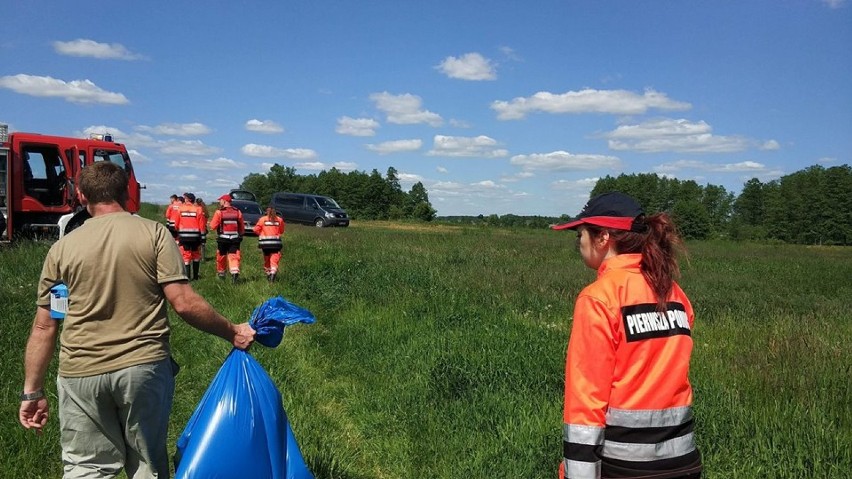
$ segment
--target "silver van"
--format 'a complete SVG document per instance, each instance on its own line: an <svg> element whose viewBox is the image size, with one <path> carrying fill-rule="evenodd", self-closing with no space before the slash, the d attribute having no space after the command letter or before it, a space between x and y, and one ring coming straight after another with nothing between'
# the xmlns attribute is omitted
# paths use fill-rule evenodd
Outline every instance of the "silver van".
<svg viewBox="0 0 852 479"><path fill-rule="evenodd" d="M345 227L349 225L349 218L346 212L334 199L319 195L283 192L279 192L272 195L271 204L286 222L311 224L317 227L336 226Z"/></svg>

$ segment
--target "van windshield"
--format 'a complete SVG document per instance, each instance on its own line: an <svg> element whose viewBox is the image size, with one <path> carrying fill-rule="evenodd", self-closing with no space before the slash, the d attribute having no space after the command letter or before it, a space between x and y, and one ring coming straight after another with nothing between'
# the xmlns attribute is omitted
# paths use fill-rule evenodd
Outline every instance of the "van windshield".
<svg viewBox="0 0 852 479"><path fill-rule="evenodd" d="M315 197L316 200L320 207L327 208L331 208L340 209L340 207L333 199L325 197Z"/></svg>

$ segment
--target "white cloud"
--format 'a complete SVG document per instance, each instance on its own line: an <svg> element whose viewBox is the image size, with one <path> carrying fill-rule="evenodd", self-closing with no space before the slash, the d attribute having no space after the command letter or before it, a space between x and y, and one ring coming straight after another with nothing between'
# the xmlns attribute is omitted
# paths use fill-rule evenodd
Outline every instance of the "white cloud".
<svg viewBox="0 0 852 479"><path fill-rule="evenodd" d="M300 169L314 171L320 171L326 169L325 163L320 162L304 162L300 163L296 163L294 166L295 168Z"/></svg>
<svg viewBox="0 0 852 479"><path fill-rule="evenodd" d="M497 158L508 156L508 151L498 147L498 143L493 139L487 136L482 135L475 137L463 137L439 135L435 135L433 141L433 149L426 153L431 156L462 157Z"/></svg>
<svg viewBox="0 0 852 479"><path fill-rule="evenodd" d="M417 182L421 182L425 179L421 176L416 174L402 173L402 172L397 175L400 182L405 184L412 185Z"/></svg>
<svg viewBox="0 0 852 479"><path fill-rule="evenodd" d="M761 150L779 150L780 148L780 144L775 140L766 140L760 147Z"/></svg>
<svg viewBox="0 0 852 479"><path fill-rule="evenodd" d="M452 56L446 57L442 63L435 67L447 76L451 78L474 81L489 80L495 80L497 77L494 65L487 59L480 54L475 52L465 54L458 58Z"/></svg>
<svg viewBox="0 0 852 479"><path fill-rule="evenodd" d="M442 166L437 166L436 169L437 172L442 173L448 173L448 169Z"/></svg>
<svg viewBox="0 0 852 479"><path fill-rule="evenodd" d="M246 130L267 134L276 134L284 132L284 128L276 122L271 120L265 120L251 119L246 122L245 127Z"/></svg>
<svg viewBox="0 0 852 479"><path fill-rule="evenodd" d="M562 179L550 183L551 189L562 191L577 193L583 195L584 198L588 199L588 194L598 182L599 178L597 176L592 178L585 178L577 180L566 180Z"/></svg>
<svg viewBox="0 0 852 479"><path fill-rule="evenodd" d="M292 166L297 169L313 171L325 171L330 170L332 167L343 172L356 170L357 164L353 162L336 162L330 165L322 162L315 161L311 162L304 162L296 163Z"/></svg>
<svg viewBox="0 0 852 479"><path fill-rule="evenodd" d="M471 186L478 187L485 189L501 189L506 187L498 184L491 180L485 180L478 182L472 183Z"/></svg>
<svg viewBox="0 0 852 479"><path fill-rule="evenodd" d="M21 94L39 97L58 97L73 103L94 103L101 104L122 105L130 103L124 94L105 91L89 80L76 80L67 82L47 76L35 76L23 74L0 77L0 87L9 89Z"/></svg>
<svg viewBox="0 0 852 479"><path fill-rule="evenodd" d="M654 171L663 174L673 174L687 170L695 170L711 172L724 173L759 172L767 171L766 165L752 161L746 161L734 163L717 164L692 160L677 160L679 161L661 164L654 167Z"/></svg>
<svg viewBox="0 0 852 479"><path fill-rule="evenodd" d="M209 160L175 160L170 162L168 166L175 168L190 168L198 170L225 171L237 168L244 168L246 165L227 158L220 157L220 158Z"/></svg>
<svg viewBox="0 0 852 479"><path fill-rule="evenodd" d="M517 155L512 157L510 161L512 165L519 166L526 171L542 170L549 171L574 171L600 169L618 169L621 165L621 160L616 157L603 155L589 154L574 154L564 151L555 151L550 153L523 155Z"/></svg>
<svg viewBox="0 0 852 479"><path fill-rule="evenodd" d="M465 129L473 127L470 123L464 120L452 119L450 119L449 122L450 126Z"/></svg>
<svg viewBox="0 0 852 479"><path fill-rule="evenodd" d="M675 101L670 99L664 94L648 89L641 95L626 90L605 90L586 89L579 91L571 91L560 94L556 94L548 92L539 92L530 97L518 97L510 101L496 101L491 104L491 108L497 112L497 118L501 120L523 119L528 113L538 112L553 113L603 113L623 115L643 114L650 109L669 110L686 110L692 108L689 103Z"/></svg>
<svg viewBox="0 0 852 479"><path fill-rule="evenodd" d="M110 44L106 43L101 43L86 39L78 39L69 42L55 41L53 43L54 50L58 53L62 55L103 59L133 60L142 59L141 55L134 54L122 45L117 43Z"/></svg>
<svg viewBox="0 0 852 479"><path fill-rule="evenodd" d="M838 162L837 158L833 157L822 157L817 160L817 163L822 164L832 164Z"/></svg>
<svg viewBox="0 0 852 479"><path fill-rule="evenodd" d="M335 131L340 134L359 137L372 136L376 134L375 130L380 127L380 124L375 120L368 118L353 118L346 116L337 119L337 126Z"/></svg>
<svg viewBox="0 0 852 479"><path fill-rule="evenodd" d="M284 149L265 145L251 144L246 144L241 149L242 153L248 156L264 158L285 158L299 160L309 160L314 159L318 156L315 150L299 148L288 148Z"/></svg>
<svg viewBox="0 0 852 479"><path fill-rule="evenodd" d="M748 139L738 136L720 136L712 134L712 129L704 120L696 123L683 119L656 119L633 125L622 125L605 135L610 149L618 151L628 150L649 153L663 152L714 153L734 152L746 150L751 143Z"/></svg>
<svg viewBox="0 0 852 479"><path fill-rule="evenodd" d="M183 124L175 123L165 123L153 127L142 125L136 127L136 130L148 133L170 136L199 136L211 133L211 129L204 124L195 122Z"/></svg>
<svg viewBox="0 0 852 479"><path fill-rule="evenodd" d="M846 2L846 0L822 0L822 4L823 3L830 8L833 9L841 8Z"/></svg>
<svg viewBox="0 0 852 479"><path fill-rule="evenodd" d="M152 161L151 159L137 150L133 149L128 149L128 153L134 164L151 163Z"/></svg>
<svg viewBox="0 0 852 479"><path fill-rule="evenodd" d="M341 161L339 162L335 162L332 166L337 169L341 171L353 171L357 168L357 164L353 162L345 162Z"/></svg>
<svg viewBox="0 0 852 479"><path fill-rule="evenodd" d="M443 119L438 114L422 109L422 99L418 96L410 94L393 95L393 94L386 92L370 94L370 98L375 104L377 109L385 113L389 123L400 124L416 124L425 123L431 126L439 126L443 124Z"/></svg>
<svg viewBox="0 0 852 479"><path fill-rule="evenodd" d="M499 49L507 59L514 61L522 61L522 59L516 52L513 48L507 46L498 47Z"/></svg>
<svg viewBox="0 0 852 479"><path fill-rule="evenodd" d="M166 155L185 156L183 155L200 156L207 156L219 153L221 149L217 147L206 145L199 140L184 140L180 141L170 140L169 141L157 143L156 148L159 149L160 153Z"/></svg>
<svg viewBox="0 0 852 479"><path fill-rule="evenodd" d="M418 139L407 139L405 140L399 140L389 141L377 144L370 144L366 145L369 150L376 152L382 155L401 152L407 152L419 150L422 146L422 140Z"/></svg>
<svg viewBox="0 0 852 479"><path fill-rule="evenodd" d="M534 172L528 171L522 171L515 174L509 175L502 175L500 181L504 183L514 183L526 179L531 178L536 176Z"/></svg>

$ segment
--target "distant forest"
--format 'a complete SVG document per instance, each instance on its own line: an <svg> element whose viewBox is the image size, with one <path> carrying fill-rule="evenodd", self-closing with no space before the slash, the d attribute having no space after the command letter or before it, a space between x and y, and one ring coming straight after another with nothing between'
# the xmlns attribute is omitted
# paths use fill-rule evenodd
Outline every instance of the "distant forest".
<svg viewBox="0 0 852 479"><path fill-rule="evenodd" d="M256 194L262 206L268 204L274 192L294 192L316 194L330 197L338 201L353 219L384 220L413 219L431 222L435 217L436 211L429 201L426 189L421 182L416 182L408 192L402 191L396 168L389 167L384 177L375 169L369 174L357 171L344 173L334 168L315 175L297 175L293 167L286 167L276 164L265 174L252 173L244 178L241 188L251 191Z"/></svg>
<svg viewBox="0 0 852 479"><path fill-rule="evenodd" d="M673 216L683 236L689 239L727 238L738 240L772 240L791 243L834 245L852 245L852 167L845 165L827 168L816 165L766 183L754 178L745 183L738 197L723 187L709 184L703 186L691 180L679 180L646 173L603 177L598 181L589 196L611 191L621 191L636 198L648 214L665 211ZM315 175L297 175L294 168L274 165L268 174L249 174L241 186L256 193L262 202L268 202L273 192L284 191L320 194L336 198L354 219L409 219L489 226L542 228L572 219L568 214L559 217L508 215L448 216L436 217L436 212L429 201L427 189L418 181L407 193L401 189L396 170L391 166L384 177L374 170L370 174L354 171L345 174L333 168Z"/></svg>

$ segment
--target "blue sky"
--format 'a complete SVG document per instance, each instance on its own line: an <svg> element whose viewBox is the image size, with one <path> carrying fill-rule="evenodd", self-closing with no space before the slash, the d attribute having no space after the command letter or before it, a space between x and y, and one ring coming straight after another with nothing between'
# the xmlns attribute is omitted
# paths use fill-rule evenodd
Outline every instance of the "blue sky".
<svg viewBox="0 0 852 479"><path fill-rule="evenodd" d="M143 189L143 201L165 203L169 194L190 191L210 200L240 183L249 172L265 173L275 162L309 175L334 166L344 171L398 170L404 189L421 180L440 215L483 214L575 215L599 176L647 172L720 185L737 194L750 177L768 181L815 164L830 166L852 163L852 2L846 0L690 1L370 1L116 2L94 3L2 0L4 24L0 47L0 120L13 130L72 136L108 131L130 148Z"/></svg>

